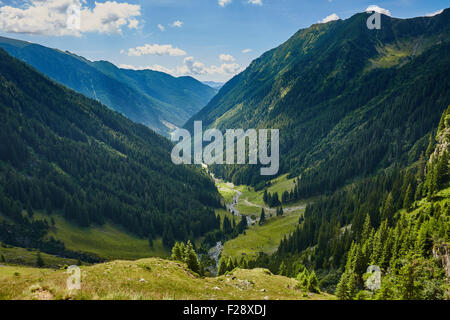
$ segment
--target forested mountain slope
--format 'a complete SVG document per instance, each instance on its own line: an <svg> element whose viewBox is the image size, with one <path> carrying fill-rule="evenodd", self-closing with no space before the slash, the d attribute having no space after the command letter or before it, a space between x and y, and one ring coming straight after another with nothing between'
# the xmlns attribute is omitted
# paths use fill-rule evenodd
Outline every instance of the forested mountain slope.
<svg viewBox="0 0 450 320"><path fill-rule="evenodd" d="M262 256L249 265L265 266L278 271L283 264L284 275L297 276L302 281L305 269L314 270L320 274L320 283L322 288L332 291L341 299L448 299L450 294L450 269L448 264L450 236L450 175L449 164L450 142L450 106L442 115L436 134L431 135L426 153L413 165L405 169L392 168L376 176L351 184L329 196L322 197L306 208L305 216L300 219L298 229L282 241L276 254L272 257ZM380 269L380 286L370 292L364 284L369 275L367 270L371 265Z"/></svg>
<svg viewBox="0 0 450 320"><path fill-rule="evenodd" d="M164 73L148 70L139 71L120 69L110 63L103 61L93 62L70 53L49 48L36 44L0 37L0 46L13 56L29 64L45 75L66 86L88 97L99 101L112 109L121 113L136 122L142 123L159 133L167 135L175 126L181 126L194 114L204 107L215 94L216 90L190 77L182 77L176 78Z"/></svg>
<svg viewBox="0 0 450 320"><path fill-rule="evenodd" d="M346 20L314 25L309 28L298 31L291 39L252 62L246 70L229 81L212 100L212 101L185 125L190 129L194 120L202 120L204 125L221 129L234 128L280 128L280 149L281 173L290 172L294 176L301 176L298 198L335 190L356 178L363 177L396 163L403 166L417 160L421 152L426 148L428 135L450 101L450 43L450 10L446 9L441 15L403 20L382 15L382 30L369 30L366 25L367 13L358 14ZM218 166L211 169L217 174L231 180L237 184L258 184L262 178L256 166Z"/></svg>
<svg viewBox="0 0 450 320"><path fill-rule="evenodd" d="M66 254L63 244L45 236L50 227L49 219L34 221L33 212L60 212L68 220L85 227L110 221L141 237L151 240L162 236L165 245L170 248L175 239L192 239L220 227L213 210L208 208L217 206L219 197L212 179L197 168L173 165L170 158L172 143L142 125L134 123L97 102L55 83L0 49L0 142L0 241L16 246L39 248L50 253Z"/></svg>

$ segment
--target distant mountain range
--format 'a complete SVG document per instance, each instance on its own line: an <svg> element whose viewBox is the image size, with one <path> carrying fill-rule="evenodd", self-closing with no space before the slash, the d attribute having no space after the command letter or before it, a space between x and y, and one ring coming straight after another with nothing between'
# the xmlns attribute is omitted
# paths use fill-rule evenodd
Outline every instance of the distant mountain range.
<svg viewBox="0 0 450 320"><path fill-rule="evenodd" d="M226 83L222 82L207 81L203 81L203 84L207 85L215 89L220 90L223 86Z"/></svg>
<svg viewBox="0 0 450 320"><path fill-rule="evenodd" d="M184 127L192 129L194 120L202 120L204 126L215 127L223 130L229 128L280 128L280 173L289 173L293 176L300 176L299 192L303 197L331 191L354 180L395 164L405 166L417 160L428 144L428 138L450 101L450 8L435 16L409 19L399 19L382 15L380 30L369 30L366 25L369 13L359 13L348 19L313 25L309 28L300 30L282 45L265 53L257 59L243 72L227 82L209 104L190 120ZM211 166L217 175L231 180L235 183L256 185L263 182L257 166Z"/></svg>
<svg viewBox="0 0 450 320"><path fill-rule="evenodd" d="M137 71L133 70L121 69L106 61L93 62L71 53L45 47L37 44L6 38L0 37L0 46L13 56L27 63L48 77L86 96L99 101L112 109L121 113L133 121L141 123L166 136L176 127L182 126L189 118L207 104L217 91L191 77L174 77L164 73L150 70Z"/></svg>

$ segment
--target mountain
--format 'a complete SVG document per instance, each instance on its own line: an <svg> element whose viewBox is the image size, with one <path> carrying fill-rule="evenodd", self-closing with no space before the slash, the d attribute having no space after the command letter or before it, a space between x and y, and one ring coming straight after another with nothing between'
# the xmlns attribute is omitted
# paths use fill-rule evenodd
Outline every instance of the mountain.
<svg viewBox="0 0 450 320"><path fill-rule="evenodd" d="M220 90L223 86L226 83L220 82L208 81L204 81L203 84L207 85L217 90Z"/></svg>
<svg viewBox="0 0 450 320"><path fill-rule="evenodd" d="M110 108L123 114L132 120L143 124L161 134L166 135L176 127L182 126L189 118L207 104L217 91L190 77L182 77L176 78L164 73L150 70L137 71L118 68L112 64L104 61L92 62L84 58L71 53L49 48L36 44L0 37L0 46L13 56L29 64L48 77L88 97L99 101Z"/></svg>
<svg viewBox="0 0 450 320"><path fill-rule="evenodd" d="M349 19L314 25L299 31L281 46L267 52L253 62L246 70L229 81L203 110L188 121L185 127L192 129L194 120L202 120L204 126L215 127L223 130L229 128L280 128L280 172L300 177L297 194L300 198L330 192L356 179L370 175L394 164L405 166L416 160L427 145L429 134L450 100L450 8L433 17L422 17L402 20L382 15L381 30L369 30L366 25L369 14L360 12ZM256 184L263 183L257 166L211 166L217 176L224 177L238 184Z"/></svg>
<svg viewBox="0 0 450 320"><path fill-rule="evenodd" d="M67 221L84 228L112 223L152 244L154 239L162 237L165 247L170 248L175 240L193 239L220 227L213 209L218 203L219 196L211 178L199 168L173 165L170 155L172 143L141 124L136 124L101 104L54 82L0 49L0 140L0 241L10 245L29 248L37 248L47 253L79 258L85 261L99 261L98 257L68 251L62 242L47 235L51 228L55 228L53 218L48 214L57 214ZM92 247L101 245L101 241L92 243Z"/></svg>
<svg viewBox="0 0 450 320"><path fill-rule="evenodd" d="M282 264L288 276L298 276L299 282L304 282L304 269L313 270L319 275L321 289L335 293L339 299L377 300L448 300L450 291L449 247L450 239L450 172L449 168L450 140L450 105L443 114L435 132L429 138L429 143L425 154L421 155L418 161L404 169L390 168L376 175L356 182L344 187L332 194L318 198L306 208L304 216L300 218L296 230L282 240L276 253L271 256L259 256L256 266L279 270ZM370 273L378 271L378 281L369 286L367 280Z"/></svg>
<svg viewBox="0 0 450 320"><path fill-rule="evenodd" d="M2 274L0 284L0 299L5 300L60 300L64 299L77 300L109 300L113 299L134 300L162 300L166 299L199 300L268 300L333 300L333 296L327 294L307 293L296 288L297 280L276 275L267 270L262 269L246 270L237 268L226 275L216 278L200 277L187 268L185 264L181 262L151 258L135 261L114 261L107 263L81 267L83 276L81 290L68 290L66 286L67 271L35 268L22 268L6 266L2 266ZM181 308L172 308L175 312L169 311L167 315L173 315L172 319L179 317ZM13 276L19 272L21 276Z"/></svg>

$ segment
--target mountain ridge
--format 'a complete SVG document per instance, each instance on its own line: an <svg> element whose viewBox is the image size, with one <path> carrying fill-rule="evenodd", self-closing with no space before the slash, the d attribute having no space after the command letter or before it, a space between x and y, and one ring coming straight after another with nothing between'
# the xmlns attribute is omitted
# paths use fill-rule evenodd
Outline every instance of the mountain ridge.
<svg viewBox="0 0 450 320"><path fill-rule="evenodd" d="M204 109L186 123L185 128L192 130L193 120L202 120L204 126L215 127L223 130L229 128L280 128L281 174L286 172L294 176L302 176L304 188L301 192L305 196L333 190L357 177L372 173L395 162L405 163L418 156L426 145L423 139L431 130L449 101L448 91L448 48L450 29L450 9L437 16L406 19L397 19L382 15L382 30L369 30L366 25L368 13L359 13L346 20L333 21L326 24L316 24L306 29L301 29L282 45L267 52L253 61L247 69L229 81ZM238 184L256 185L261 182L256 166L213 166L214 173ZM367 127L366 138L357 133L357 128ZM405 145L405 150L395 151L394 142ZM401 125L411 131L394 132ZM389 119L387 128L380 122L380 118ZM371 134L382 137L379 141L371 140ZM335 146L332 152L328 147L330 138Z"/></svg>

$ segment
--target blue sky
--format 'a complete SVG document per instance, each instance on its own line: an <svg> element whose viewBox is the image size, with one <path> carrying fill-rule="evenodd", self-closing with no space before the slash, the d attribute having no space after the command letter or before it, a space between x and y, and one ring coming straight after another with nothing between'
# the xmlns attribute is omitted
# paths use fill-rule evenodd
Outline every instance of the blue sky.
<svg viewBox="0 0 450 320"><path fill-rule="evenodd" d="M362 12L371 5L376 5L389 11L393 17L408 18L436 12L449 6L449 0L430 0L426 1L408 0L366 1L334 0L144 0L93 1L89 0L30 0L24 1L0 0L0 35L38 43L51 47L70 51L92 60L107 60L119 66L130 68L149 68L168 72L174 75L191 75L200 80L226 81L263 53L285 41L298 30L318 22L331 15L345 19L358 12ZM75 13L73 21L75 27L67 28L68 10ZM78 26L77 13L72 8L81 8Z"/></svg>

